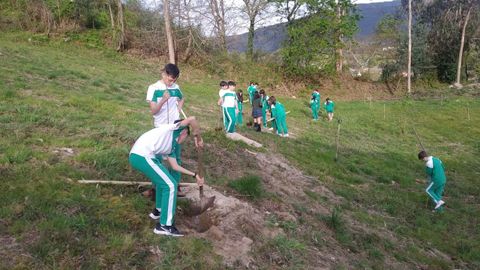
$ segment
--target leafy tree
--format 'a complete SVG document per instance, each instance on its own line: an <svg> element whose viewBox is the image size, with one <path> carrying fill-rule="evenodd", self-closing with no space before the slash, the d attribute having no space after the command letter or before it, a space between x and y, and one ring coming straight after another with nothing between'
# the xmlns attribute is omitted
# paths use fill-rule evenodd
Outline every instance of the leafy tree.
<svg viewBox="0 0 480 270"><path fill-rule="evenodd" d="M288 38L282 50L283 61L287 74L292 75L309 77L319 73L321 71L329 73L334 72L340 57L337 50L344 47L346 43L352 39L353 35L357 29L357 22L359 17L354 6L350 0L308 0L305 5L309 15L294 21L287 26ZM339 16L338 10L341 10L341 16Z"/></svg>
<svg viewBox="0 0 480 270"><path fill-rule="evenodd" d="M457 65L461 62L463 51L468 51L474 34L480 23L479 16L478 17L480 2L476 0L423 0L421 1L414 1L414 11L415 23L414 28L423 28L428 30L424 32L429 52L430 61L436 68L437 78L441 81L450 83L456 81L458 69ZM406 6L406 0L402 0L402 4ZM419 73L423 71L417 69ZM470 12L471 16L467 16ZM414 38L414 43L417 42Z"/></svg>

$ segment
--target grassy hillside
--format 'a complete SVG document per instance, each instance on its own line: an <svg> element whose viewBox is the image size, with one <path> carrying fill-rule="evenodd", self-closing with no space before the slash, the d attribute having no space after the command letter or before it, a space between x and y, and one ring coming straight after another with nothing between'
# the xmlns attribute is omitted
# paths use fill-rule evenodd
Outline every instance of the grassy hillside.
<svg viewBox="0 0 480 270"><path fill-rule="evenodd" d="M28 40L30 34L5 34L0 37L0 193L0 264L2 268L152 268L156 266L166 269L224 269L221 256L215 255L210 239L190 236L179 239L159 237L152 233L154 223L145 216L151 209L151 202L139 196L134 187L86 186L73 183L79 179L145 180L131 169L126 158L135 138L153 126L144 100L147 86L157 80L162 63L143 61L118 55L107 50L91 49L61 41ZM480 209L478 178L480 140L480 101L473 95L450 95L446 89L443 100L436 99L365 102L361 101L337 102L335 119L341 119L338 161L334 161L338 122L312 122L306 100L279 97L290 112L287 119L293 138L283 139L267 133L258 134L242 126L241 132L265 145L260 152L281 155L305 173L318 179L315 183L333 191L340 199L334 203L323 193L304 188L301 200L294 196L284 199L272 189L256 200L240 196L262 211L268 205L282 205L294 218L283 220L279 213L269 212L265 226L278 226L284 233L275 237L255 237L253 252L257 268L310 268L320 258L310 256L314 250L329 254L321 260L336 256L329 264L339 268L382 269L386 268L471 269L480 267L480 235L478 230ZM240 153L247 146L226 140L215 128L219 123L216 101L218 79L203 72L183 66L179 83L187 99L185 106L187 114L197 116L205 128L204 139L211 146L207 149L208 181L217 189L234 196L231 181L266 170ZM431 213L424 190L425 186L414 183L416 178L423 178L423 164L415 157L420 147L413 132L414 126L427 150L442 159L446 167L448 180L445 193L448 206L443 213ZM187 145L185 156L187 166L194 155ZM326 213L312 211L312 205L318 205L330 210ZM233 154L219 155L225 148ZM296 178L288 179L294 187Z"/></svg>

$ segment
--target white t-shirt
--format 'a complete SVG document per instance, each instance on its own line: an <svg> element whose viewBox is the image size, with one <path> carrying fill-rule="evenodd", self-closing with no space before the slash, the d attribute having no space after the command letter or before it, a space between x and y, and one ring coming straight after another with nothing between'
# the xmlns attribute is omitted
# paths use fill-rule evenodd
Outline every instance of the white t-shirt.
<svg viewBox="0 0 480 270"><path fill-rule="evenodd" d="M227 108L235 108L236 106L236 100L237 100L235 92L227 89L228 90L223 90L223 92L221 92L221 96L220 96L222 99L223 100L222 107Z"/></svg>
<svg viewBox="0 0 480 270"><path fill-rule="evenodd" d="M183 95L178 85L174 83L169 88L160 80L153 84L148 87L146 99L149 102L157 102L155 103L161 102L164 91L168 89L170 93L170 98L154 116L153 114L154 122L154 126L157 127L162 124L173 124L175 120L180 119L180 116L177 102L183 99Z"/></svg>
<svg viewBox="0 0 480 270"><path fill-rule="evenodd" d="M222 97L224 92L228 90L226 89L221 88L219 91L219 97L221 98Z"/></svg>
<svg viewBox="0 0 480 270"><path fill-rule="evenodd" d="M180 124L178 123L176 124L161 124L157 127L148 131L139 137L136 141L130 152L144 157L153 158L159 155L166 155L170 154L172 150L173 138L173 131L177 129Z"/></svg>

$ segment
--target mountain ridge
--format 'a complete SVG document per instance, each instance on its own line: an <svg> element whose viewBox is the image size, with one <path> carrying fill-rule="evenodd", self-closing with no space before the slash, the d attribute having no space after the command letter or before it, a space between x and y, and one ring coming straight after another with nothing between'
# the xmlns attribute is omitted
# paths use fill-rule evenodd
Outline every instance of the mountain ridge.
<svg viewBox="0 0 480 270"><path fill-rule="evenodd" d="M394 14L401 4L401 0L396 0L391 2L374 3L366 4L357 4L361 18L358 23L359 29L356 35L356 38L361 39L366 39L373 34L374 34L376 25L381 18L388 14ZM286 30L286 22L255 29L254 48L255 50L270 53L274 52L281 48L281 43L285 40L287 35ZM246 52L248 33L244 33L242 34L234 35L227 37L227 47L230 52Z"/></svg>

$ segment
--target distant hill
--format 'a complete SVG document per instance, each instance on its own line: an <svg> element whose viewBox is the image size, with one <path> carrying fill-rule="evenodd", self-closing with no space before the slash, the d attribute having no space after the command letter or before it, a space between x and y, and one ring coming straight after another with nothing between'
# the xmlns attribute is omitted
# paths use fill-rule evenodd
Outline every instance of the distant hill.
<svg viewBox="0 0 480 270"><path fill-rule="evenodd" d="M365 39L372 35L375 31L375 28L379 20L386 15L395 13L398 8L401 4L401 0L396 0L392 2L365 4L359 4L357 6L362 17L359 22L359 31L356 36L360 39ZM254 44L255 50L260 50L266 52L274 52L280 48L283 41L286 37L285 23L282 23L257 29L255 33ZM227 37L228 51L246 52L248 33L236 35Z"/></svg>

